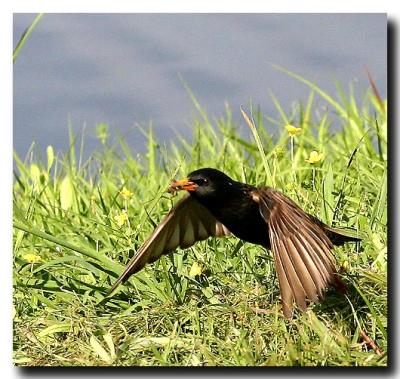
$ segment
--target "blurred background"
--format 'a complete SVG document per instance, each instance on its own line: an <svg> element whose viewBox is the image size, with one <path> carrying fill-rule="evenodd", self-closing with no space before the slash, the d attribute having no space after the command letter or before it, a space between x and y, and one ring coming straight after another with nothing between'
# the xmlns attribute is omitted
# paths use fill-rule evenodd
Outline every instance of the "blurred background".
<svg viewBox="0 0 400 379"><path fill-rule="evenodd" d="M24 157L33 141L43 150L50 144L57 150L68 150L68 125L76 131L86 130L85 150L88 154L100 144L96 136L96 124L108 123L111 132L119 130L134 150L141 152L144 138L137 125L147 128L151 123L160 142L167 143L177 132L190 139L195 108L184 84L188 85L212 120L224 114L227 103L232 110L234 121L244 126L239 107L252 104L279 121L280 117L270 97L270 90L287 110L298 100L306 100L310 90L303 84L275 69L271 64L277 64L298 73L335 95L337 81L347 90L351 81L362 102L362 96L369 84L365 71L366 66L375 80L382 97L386 97L387 53L387 14L46 14L28 40L14 64L14 95L13 129L14 148L19 155ZM14 14L14 47L36 15L30 14ZM323 106L324 102L319 98L317 103Z"/></svg>

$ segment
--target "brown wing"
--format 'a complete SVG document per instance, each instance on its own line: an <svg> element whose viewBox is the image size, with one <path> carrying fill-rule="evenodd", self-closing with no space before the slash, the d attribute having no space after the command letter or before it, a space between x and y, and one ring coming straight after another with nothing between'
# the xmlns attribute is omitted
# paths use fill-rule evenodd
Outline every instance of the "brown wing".
<svg viewBox="0 0 400 379"><path fill-rule="evenodd" d="M269 226L269 236L277 272L281 294L284 315L291 318L293 301L302 309L306 310L306 299L315 301L319 298L323 297L324 291L335 279L334 275L336 271L331 250L333 246L322 227L315 222L312 218L291 200L278 191L268 188L261 188L254 192L254 199L259 202L261 214Z"/></svg>
<svg viewBox="0 0 400 379"><path fill-rule="evenodd" d="M129 261L124 271L117 280L108 293L109 295L121 282L125 282L130 276L143 268L145 264L154 262L163 255L174 251L177 247L188 248L198 241L204 240L211 236L226 236L230 234L229 230L223 225L203 206L189 195L179 201L171 211L170 211L140 248L134 257Z"/></svg>

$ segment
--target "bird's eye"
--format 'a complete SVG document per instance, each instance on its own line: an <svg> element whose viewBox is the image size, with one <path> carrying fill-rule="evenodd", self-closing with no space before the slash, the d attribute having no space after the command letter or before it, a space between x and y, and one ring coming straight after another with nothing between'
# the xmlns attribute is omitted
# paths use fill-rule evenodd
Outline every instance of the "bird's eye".
<svg viewBox="0 0 400 379"><path fill-rule="evenodd" d="M204 185L208 183L208 180L206 179L201 178L197 179L191 179L191 181L200 186Z"/></svg>

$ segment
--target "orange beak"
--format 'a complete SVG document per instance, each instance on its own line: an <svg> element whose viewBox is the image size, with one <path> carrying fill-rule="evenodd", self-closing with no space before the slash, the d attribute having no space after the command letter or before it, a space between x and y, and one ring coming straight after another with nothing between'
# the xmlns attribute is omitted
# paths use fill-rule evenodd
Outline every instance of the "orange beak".
<svg viewBox="0 0 400 379"><path fill-rule="evenodd" d="M198 185L188 179L182 179L184 180L173 181L168 189L168 192L172 193L175 192L182 190L193 191L198 187Z"/></svg>

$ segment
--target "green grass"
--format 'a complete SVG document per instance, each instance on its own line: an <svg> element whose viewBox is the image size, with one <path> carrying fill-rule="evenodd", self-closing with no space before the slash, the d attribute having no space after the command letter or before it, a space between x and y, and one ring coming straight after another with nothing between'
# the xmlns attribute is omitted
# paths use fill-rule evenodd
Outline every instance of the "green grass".
<svg viewBox="0 0 400 379"><path fill-rule="evenodd" d="M302 103L296 103L291 110L284 110L275 96L270 96L281 118L275 119L258 111L240 124L251 126L252 139L243 139L228 107L223 117L212 120L193 97L199 116L196 120L192 142L179 137L167 148L156 140L150 128L144 129L147 135L147 152L139 156L120 138L111 139L104 124L97 129L102 146L84 161L84 139L70 132L70 150L64 154L48 148L44 159L32 146L25 159L15 156L14 210L14 362L18 365L68 366L73 365L142 365L293 366L387 366L387 204L386 105L374 91L367 91L361 100L355 98L351 88L348 94L339 87L334 97L312 83L297 77L310 87L310 96ZM177 199L165 192L171 179L185 176L191 170L208 166L219 168L238 180L258 185L272 184L300 204L304 209L331 224L356 228L366 236L360 245L351 244L335 249L336 263L350 289L346 296L330 291L323 302L311 305L306 313L296 312L292 320L284 319L280 308L278 285L270 253L255 245L245 244L234 238L208 240L160 259L132 277L108 302L103 301L105 294L125 264ZM360 337L361 330L374 340L384 354L376 354ZM293 151L285 125L289 122L303 129L294 138ZM324 153L324 159L315 165L305 162L312 150ZM200 276L190 276L190 270L195 262L203 268ZM125 212L129 219L119 226L115 217ZM133 195L124 198L120 193L125 186ZM280 132L273 136L268 133L272 126ZM318 105L321 96L327 104L326 108ZM339 125L332 130L332 121Z"/></svg>

